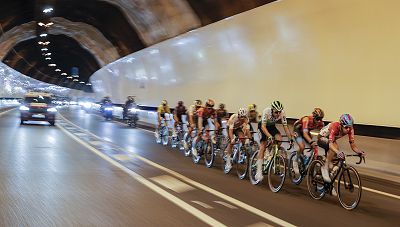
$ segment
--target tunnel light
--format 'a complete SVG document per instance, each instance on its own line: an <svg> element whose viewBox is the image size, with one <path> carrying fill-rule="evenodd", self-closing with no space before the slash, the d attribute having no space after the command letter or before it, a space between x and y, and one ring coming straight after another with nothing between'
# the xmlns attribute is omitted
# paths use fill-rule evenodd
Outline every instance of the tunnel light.
<svg viewBox="0 0 400 227"><path fill-rule="evenodd" d="M54 24L53 22L46 23L46 24L42 22L38 22L37 24L42 27L46 27L47 28Z"/></svg>
<svg viewBox="0 0 400 227"><path fill-rule="evenodd" d="M40 34L40 37L47 37L47 34L43 33L44 34Z"/></svg>
<svg viewBox="0 0 400 227"><path fill-rule="evenodd" d="M66 73L61 73L62 76L66 76L68 74Z"/></svg>
<svg viewBox="0 0 400 227"><path fill-rule="evenodd" d="M47 27L48 27L54 24L53 22L50 22L45 25Z"/></svg>
<svg viewBox="0 0 400 227"><path fill-rule="evenodd" d="M84 84L86 82L81 81L78 83Z"/></svg>
<svg viewBox="0 0 400 227"><path fill-rule="evenodd" d="M72 80L75 82L80 81L77 79Z"/></svg>
<svg viewBox="0 0 400 227"><path fill-rule="evenodd" d="M90 86L91 86L91 83L88 83L85 85Z"/></svg>
<svg viewBox="0 0 400 227"><path fill-rule="evenodd" d="M68 76L67 79L72 79L73 77L72 76Z"/></svg>
<svg viewBox="0 0 400 227"><path fill-rule="evenodd" d="M55 69L56 72L60 72L62 70L58 69Z"/></svg>
<svg viewBox="0 0 400 227"><path fill-rule="evenodd" d="M48 41L44 42L40 41L37 43L41 45L47 45L51 43Z"/></svg>
<svg viewBox="0 0 400 227"><path fill-rule="evenodd" d="M79 78L79 75L71 75L75 78Z"/></svg>
<svg viewBox="0 0 400 227"><path fill-rule="evenodd" d="M48 66L52 67L56 67L56 64L48 64Z"/></svg>
<svg viewBox="0 0 400 227"><path fill-rule="evenodd" d="M43 11L43 13L49 13L53 11L53 8L49 7L50 8L45 8Z"/></svg>
<svg viewBox="0 0 400 227"><path fill-rule="evenodd" d="M53 53L45 53L44 56L49 56Z"/></svg>
<svg viewBox="0 0 400 227"><path fill-rule="evenodd" d="M41 51L48 51L48 48L42 48Z"/></svg>
<svg viewBox="0 0 400 227"><path fill-rule="evenodd" d="M51 58L50 57L46 57L45 60L51 60Z"/></svg>
<svg viewBox="0 0 400 227"><path fill-rule="evenodd" d="M43 26L45 26L45 24L41 22L38 22L38 25L42 27Z"/></svg>

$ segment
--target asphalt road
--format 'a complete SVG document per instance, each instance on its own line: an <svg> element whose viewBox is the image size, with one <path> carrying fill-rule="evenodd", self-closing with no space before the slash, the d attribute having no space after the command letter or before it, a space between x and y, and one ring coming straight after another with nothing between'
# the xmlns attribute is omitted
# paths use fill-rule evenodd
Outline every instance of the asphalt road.
<svg viewBox="0 0 400 227"><path fill-rule="evenodd" d="M281 192L273 194L266 184L259 186L252 186L248 180L239 180L234 171L227 175L222 172L221 162L217 159L217 166L209 169L204 164L196 165L176 149L155 144L154 133L141 129L131 129L120 123L105 121L98 115L84 113L78 109L65 109L60 112L56 127L40 124L19 126L18 111L12 111L0 116L1 149L0 154L0 215L0 226L94 225L99 226L153 226L157 225L172 226L202 226L206 225L247 226L279 225L314 226L318 225L333 226L341 225L384 226L398 226L400 211L400 199L364 190L357 210L347 211L341 207L336 197L328 196L318 201L311 198L308 193L305 181L299 186L292 185L287 179ZM400 186L396 183L368 176L362 176L363 187L400 196Z"/></svg>

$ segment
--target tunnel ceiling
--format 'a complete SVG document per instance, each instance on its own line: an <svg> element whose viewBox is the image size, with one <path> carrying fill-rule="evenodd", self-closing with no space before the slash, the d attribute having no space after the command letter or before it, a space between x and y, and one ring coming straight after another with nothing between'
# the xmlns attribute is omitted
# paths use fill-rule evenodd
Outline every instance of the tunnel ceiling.
<svg viewBox="0 0 400 227"><path fill-rule="evenodd" d="M103 66L122 57L154 44L194 29L274 1L274 0L167 0L160 1L135 0L0 0L0 58L5 64L30 77L46 82L72 88L90 91L89 77L96 71ZM71 67L78 67L80 77L66 78L71 76ZM50 7L54 9L49 13L44 13L43 10ZM37 42L51 42L45 46ZM39 26L39 21L49 26ZM40 34L48 34L42 38ZM49 66L49 64L56 64L56 66Z"/></svg>

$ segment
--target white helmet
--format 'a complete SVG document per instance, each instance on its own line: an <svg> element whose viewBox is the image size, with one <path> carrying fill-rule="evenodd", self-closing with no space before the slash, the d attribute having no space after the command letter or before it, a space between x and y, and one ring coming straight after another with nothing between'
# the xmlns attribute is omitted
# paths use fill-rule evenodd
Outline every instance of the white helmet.
<svg viewBox="0 0 400 227"><path fill-rule="evenodd" d="M238 116L241 117L246 117L248 113L246 109L244 108L240 108L238 111Z"/></svg>

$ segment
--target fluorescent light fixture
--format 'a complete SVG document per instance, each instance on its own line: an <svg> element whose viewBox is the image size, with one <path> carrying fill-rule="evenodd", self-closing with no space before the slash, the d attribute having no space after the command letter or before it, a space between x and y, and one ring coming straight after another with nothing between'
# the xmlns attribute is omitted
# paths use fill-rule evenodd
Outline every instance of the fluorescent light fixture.
<svg viewBox="0 0 400 227"><path fill-rule="evenodd" d="M53 67L57 66L55 65L57 64L48 64L48 66Z"/></svg>
<svg viewBox="0 0 400 227"><path fill-rule="evenodd" d="M47 34L43 33L44 34L40 34L40 37L47 37Z"/></svg>
<svg viewBox="0 0 400 227"><path fill-rule="evenodd" d="M49 13L53 11L53 8L49 7L50 8L46 8L42 11L45 13Z"/></svg>
<svg viewBox="0 0 400 227"><path fill-rule="evenodd" d="M48 48L42 48L41 51L48 51Z"/></svg>
<svg viewBox="0 0 400 227"><path fill-rule="evenodd" d="M56 72L60 72L62 70L58 69L55 69Z"/></svg>
<svg viewBox="0 0 400 227"><path fill-rule="evenodd" d="M51 60L51 58L50 57L46 57L45 60Z"/></svg>

